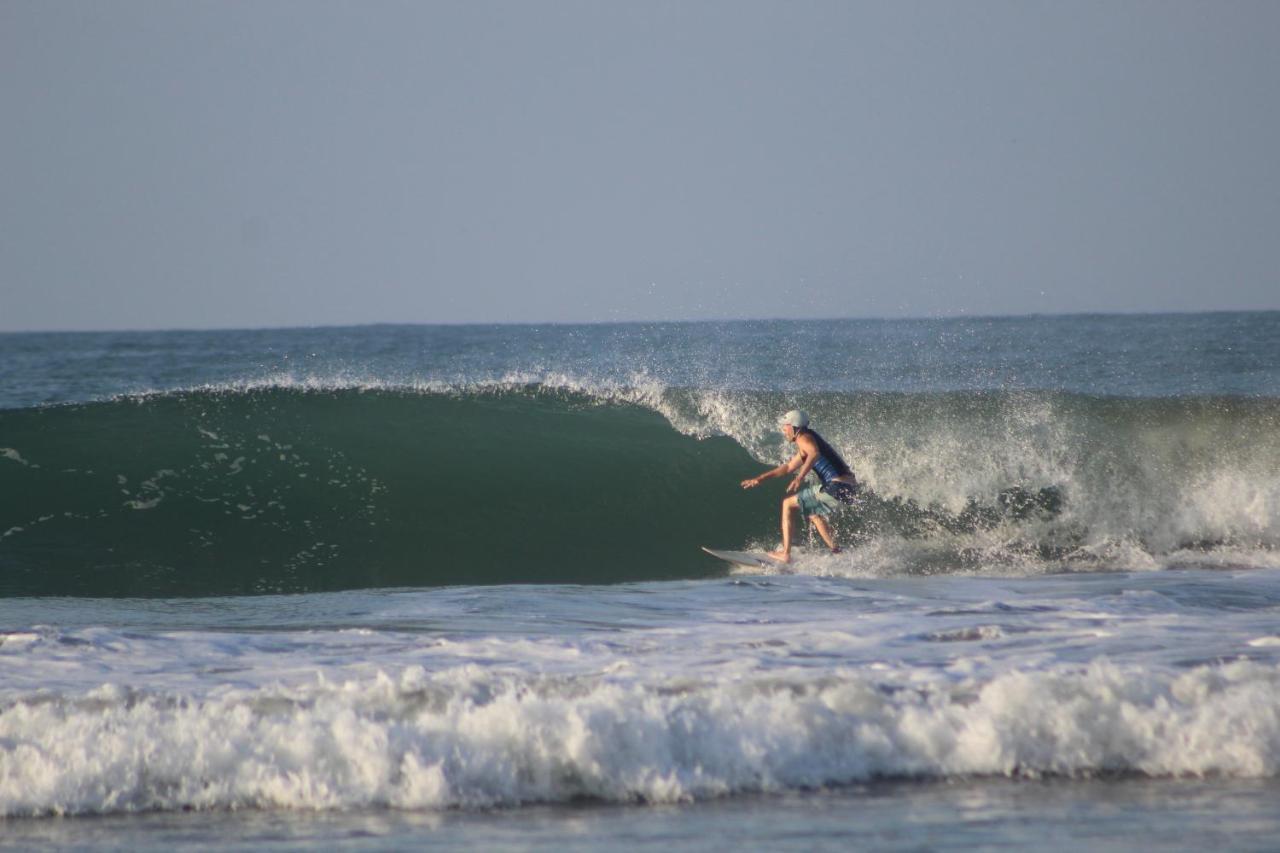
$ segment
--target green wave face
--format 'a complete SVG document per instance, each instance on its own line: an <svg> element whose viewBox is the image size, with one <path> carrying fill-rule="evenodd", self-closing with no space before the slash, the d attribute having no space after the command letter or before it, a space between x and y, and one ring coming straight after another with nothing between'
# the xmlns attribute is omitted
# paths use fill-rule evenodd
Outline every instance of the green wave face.
<svg viewBox="0 0 1280 853"><path fill-rule="evenodd" d="M0 413L0 595L171 596L313 591L371 587L496 583L616 582L706 575L719 568L697 550L702 543L730 546L775 534L777 493L739 490L737 482L762 466L728 437L699 440L676 432L662 416L636 406L601 404L571 393L512 392L471 395L270 389L246 392L199 392Z"/></svg>

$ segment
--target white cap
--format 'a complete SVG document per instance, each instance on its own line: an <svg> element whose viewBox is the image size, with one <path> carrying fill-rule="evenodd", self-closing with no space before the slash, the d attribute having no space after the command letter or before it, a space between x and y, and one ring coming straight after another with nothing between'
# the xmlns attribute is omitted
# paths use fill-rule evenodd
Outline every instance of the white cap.
<svg viewBox="0 0 1280 853"><path fill-rule="evenodd" d="M789 425L798 429L803 429L807 427L809 423L809 416L804 410L791 410L784 414L779 422L779 426L784 426Z"/></svg>

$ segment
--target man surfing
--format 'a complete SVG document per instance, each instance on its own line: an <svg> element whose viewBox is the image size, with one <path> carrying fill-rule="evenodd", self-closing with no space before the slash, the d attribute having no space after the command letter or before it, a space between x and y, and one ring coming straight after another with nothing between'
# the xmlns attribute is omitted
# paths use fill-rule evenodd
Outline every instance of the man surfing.
<svg viewBox="0 0 1280 853"><path fill-rule="evenodd" d="M795 472L795 476L785 489L788 495L782 502L781 519L782 546L769 557L784 563L789 562L792 536L792 512L797 509L812 524L833 554L840 551L826 518L841 505L852 505L859 487L853 472L836 451L818 434L809 428L809 417L805 411L793 410L783 415L779 425L787 441L796 445L797 452L789 461L757 476L740 482L743 489L755 488L764 480ZM819 476L820 484L801 488L805 477L811 470Z"/></svg>

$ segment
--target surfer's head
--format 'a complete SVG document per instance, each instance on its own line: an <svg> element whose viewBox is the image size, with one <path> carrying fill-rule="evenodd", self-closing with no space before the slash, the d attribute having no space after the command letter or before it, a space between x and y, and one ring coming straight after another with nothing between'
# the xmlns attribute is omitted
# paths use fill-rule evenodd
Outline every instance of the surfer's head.
<svg viewBox="0 0 1280 853"><path fill-rule="evenodd" d="M792 410L785 413L779 421L779 425L783 430L789 440L793 438L794 434L800 430L807 428L809 421L809 416L804 410ZM791 431L786 430L787 427L791 427Z"/></svg>

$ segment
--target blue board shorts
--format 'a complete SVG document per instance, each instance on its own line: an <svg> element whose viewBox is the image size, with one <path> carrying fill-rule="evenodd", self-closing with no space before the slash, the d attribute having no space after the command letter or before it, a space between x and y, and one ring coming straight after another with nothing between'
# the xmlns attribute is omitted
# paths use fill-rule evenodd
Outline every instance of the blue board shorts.
<svg viewBox="0 0 1280 853"><path fill-rule="evenodd" d="M833 482L829 487L822 485L807 486L799 491L797 495L800 510L804 519L808 520L813 514L826 518L835 510L843 506L855 505L858 488L853 484L842 482Z"/></svg>

